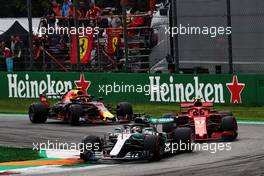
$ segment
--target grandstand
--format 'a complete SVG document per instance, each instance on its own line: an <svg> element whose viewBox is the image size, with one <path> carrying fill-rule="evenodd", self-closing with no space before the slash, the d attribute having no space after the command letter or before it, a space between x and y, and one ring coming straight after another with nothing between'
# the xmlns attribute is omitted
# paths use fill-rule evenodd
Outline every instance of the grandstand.
<svg viewBox="0 0 264 176"><path fill-rule="evenodd" d="M34 18L33 23L34 32L33 39L33 48L32 59L29 58L28 48L23 52L24 56L23 62L24 68L14 68L18 70L53 71L74 71L78 70L98 72L106 71L117 72L149 72L153 73L168 72L174 72L175 64L174 59L171 55L172 42L171 36L166 34L166 29L170 27L170 13L171 1L167 0L162 0L156 1L155 8L151 9L151 5L154 1L149 0L141 1L136 0L130 1L126 4L126 21L124 24L124 15L120 1L107 1L96 1L95 6L100 9L100 14L91 14L87 16L87 12L93 8L81 1L78 3L78 26L97 28L98 34L93 33L92 41L92 45L88 47L89 57L88 62L81 63L79 68L77 64L72 62L73 44L74 36L70 34L41 34L40 28L51 26L56 28L63 27L71 28L76 27L74 9L72 9L72 16L66 16L57 15L43 11L44 16L38 19ZM230 73L230 63L232 65L234 73L250 73L263 72L263 48L262 46L264 38L262 21L264 14L263 1L257 0L232 0L230 4L231 11L228 15L227 0L177 0L177 12L176 16L179 26L202 28L207 27L225 28L230 27L232 34L224 35L222 34L213 36L192 34L188 35L178 35L178 49L174 51L178 54L180 73ZM4 23L8 20L7 25L1 25L0 31L3 39L4 32L11 26L11 20L1 18L0 23ZM23 19L18 19L23 27L28 30L27 22ZM231 20L231 26L228 26L228 16ZM54 2L51 2L51 9L53 8ZM62 5L63 1L56 3ZM71 8L75 5L72 1ZM229 39L233 39L231 45ZM27 41L23 41L27 47ZM128 29L125 31L124 25ZM232 63L229 62L232 57ZM112 19L112 23L108 22Z"/></svg>

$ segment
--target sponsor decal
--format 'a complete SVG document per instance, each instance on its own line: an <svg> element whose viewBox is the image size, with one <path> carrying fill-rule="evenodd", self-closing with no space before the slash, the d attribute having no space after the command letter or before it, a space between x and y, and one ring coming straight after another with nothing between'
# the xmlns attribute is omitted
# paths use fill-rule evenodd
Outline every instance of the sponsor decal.
<svg viewBox="0 0 264 176"><path fill-rule="evenodd" d="M151 91L150 96L150 101L153 102L190 102L194 101L194 98L199 97L204 101L209 102L221 103L225 103L224 96L224 87L222 83L208 83L206 84L199 81L199 77L198 76L194 76L193 81L193 83L189 83L185 84L181 83L175 83L174 80L173 76L170 76L169 81L163 82L162 81L160 77L161 76L151 76L149 77L150 83L150 87Z"/></svg>
<svg viewBox="0 0 264 176"><path fill-rule="evenodd" d="M51 75L47 74L45 78L41 80L30 80L29 74L25 74L24 78L19 77L18 74L9 74L7 75L8 81L8 86L9 98L39 98L40 95L43 94L47 93L52 94L60 92L66 92L72 89L72 82L70 81L60 81L53 80ZM57 96L53 97L56 98L56 97Z"/></svg>
<svg viewBox="0 0 264 176"><path fill-rule="evenodd" d="M227 94L230 93L230 103L242 103L242 97L241 95L245 87L245 83L240 83L237 75L233 75L233 81L221 82L202 82L199 78L199 76L194 76L189 82L185 81L177 81L174 76L170 76L165 79L160 76L147 76L148 81L142 84L134 83L132 79L129 84L122 82L116 82L114 79L112 84L105 84L102 80L98 80L98 83L92 85L98 88L94 96L102 95L112 97L116 94L119 94L132 96L138 94L143 96L151 102L166 102L170 103L193 102L195 97L200 97L204 102L224 103L229 102ZM91 81L85 79L85 74L82 73L76 80L69 80L63 81L54 78L53 74L44 74L43 78L35 80L31 78L29 74L22 75L18 74L7 74L8 88L8 98L39 98L41 94L48 94L65 93L76 86L81 88L85 96L92 84ZM50 98L58 98L57 96L53 96Z"/></svg>
<svg viewBox="0 0 264 176"><path fill-rule="evenodd" d="M76 81L75 80L73 85L72 81L66 81L56 80L52 79L52 75L51 74L47 74L45 78L40 80L31 80L29 76L29 74L25 74L25 77L21 77L20 78L18 74L9 74L7 75L8 81L8 97L11 98L39 98L41 94L48 94L65 93L72 89L74 84L78 87L82 87L81 88L85 95L87 94L87 89L91 86L91 82L90 81L86 81L85 78L84 74L80 74L80 80ZM50 98L57 98L57 96L53 96Z"/></svg>
<svg viewBox="0 0 264 176"><path fill-rule="evenodd" d="M230 103L234 104L236 103L240 104L242 103L241 94L243 91L245 87L245 84L244 83L240 83L239 84L237 75L234 75L233 78L233 82L231 83L227 83L226 85L231 95L230 102Z"/></svg>
<svg viewBox="0 0 264 176"><path fill-rule="evenodd" d="M80 75L80 80L78 81L74 81L74 82L77 87L81 87L82 91L83 91L84 95L87 95L87 91L88 89L91 85L91 81L87 81L86 82L85 77L83 73Z"/></svg>
<svg viewBox="0 0 264 176"><path fill-rule="evenodd" d="M193 81L186 84L180 83L175 83L174 77L172 76L169 77L169 81L167 80L163 81L160 76L149 76L150 86L150 101L153 102L190 102L194 101L194 98L198 97L202 99L203 101L207 102L222 103L226 103L224 95L225 88L222 83L204 83L200 82L198 76L193 76ZM226 83L226 86L230 93L230 103L233 104L237 103L240 104L242 103L241 93L242 93L245 87L245 83L239 83L237 75L233 75L233 83Z"/></svg>

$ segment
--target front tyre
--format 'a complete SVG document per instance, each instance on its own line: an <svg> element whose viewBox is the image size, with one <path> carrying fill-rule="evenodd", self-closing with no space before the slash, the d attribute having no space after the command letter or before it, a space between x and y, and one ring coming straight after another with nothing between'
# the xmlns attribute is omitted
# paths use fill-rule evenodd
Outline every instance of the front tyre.
<svg viewBox="0 0 264 176"><path fill-rule="evenodd" d="M45 123L47 120L48 113L48 109L44 103L39 102L37 103L32 103L34 104L30 105L29 110L29 118L32 123Z"/></svg>
<svg viewBox="0 0 264 176"><path fill-rule="evenodd" d="M149 152L149 156L148 160L151 161L159 161L161 159L164 152L164 150L161 144L161 138L158 136L152 135L148 135L150 136L146 136L144 142L144 150L148 151Z"/></svg>
<svg viewBox="0 0 264 176"><path fill-rule="evenodd" d="M95 136L86 136L82 141L82 142L84 148L79 150L81 151L80 155L80 159L84 160L85 162L92 161L96 161L99 159L97 158L96 157L96 152L101 152L102 150L102 143L99 137Z"/></svg>
<svg viewBox="0 0 264 176"><path fill-rule="evenodd" d="M223 132L227 133L227 135L223 135L223 140L227 141L231 141L236 139L238 135L237 131L238 129L237 122L235 118L236 117L231 116L227 116L222 118L221 127Z"/></svg>
<svg viewBox="0 0 264 176"><path fill-rule="evenodd" d="M82 114L82 106L77 104L74 104L70 106L69 109L69 122L72 126L76 126L80 125L80 118Z"/></svg>
<svg viewBox="0 0 264 176"><path fill-rule="evenodd" d="M194 137L192 129L187 127L179 127L181 128L176 128L173 133L173 140L178 146L178 152L192 152L193 150Z"/></svg>

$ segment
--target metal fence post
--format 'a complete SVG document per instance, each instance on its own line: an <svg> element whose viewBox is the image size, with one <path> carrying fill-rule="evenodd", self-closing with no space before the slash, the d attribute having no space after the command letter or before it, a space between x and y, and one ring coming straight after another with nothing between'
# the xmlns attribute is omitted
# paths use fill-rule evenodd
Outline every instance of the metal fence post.
<svg viewBox="0 0 264 176"><path fill-rule="evenodd" d="M78 0L74 0L74 12L75 10L74 16L74 20L75 28L77 32L76 33L76 44L77 60L77 70L79 71L81 70L80 53L79 38L78 27L79 29L78 13Z"/></svg>
<svg viewBox="0 0 264 176"><path fill-rule="evenodd" d="M126 6L128 2L127 0L121 0L122 9L123 23L123 30L124 28L123 32L125 52L125 70L128 71L128 44L127 29L127 21L126 23L127 17Z"/></svg>
<svg viewBox="0 0 264 176"><path fill-rule="evenodd" d="M178 34L174 36L170 36L174 39L170 41L174 42L173 43L173 45L171 46L173 50L172 56L174 59L175 69L175 73L179 73L179 53L178 38ZM176 27L178 26L177 11L177 0L171 0L170 13L170 17L173 19L170 19L170 23L173 23L171 24L170 25L172 31L172 27Z"/></svg>
<svg viewBox="0 0 264 176"><path fill-rule="evenodd" d="M232 74L233 74L234 70L233 69L233 55L232 48L233 50L232 45L232 32L229 36L228 34L228 49L229 65L229 73ZM226 0L227 10L227 25L228 27L232 27L231 16L231 4L230 0Z"/></svg>
<svg viewBox="0 0 264 176"><path fill-rule="evenodd" d="M28 34L29 46L29 56L30 66L30 70L34 69L33 68L33 48L32 35L33 37L32 32L33 34L32 27L32 7L31 0L27 0L27 4L28 18L29 36Z"/></svg>

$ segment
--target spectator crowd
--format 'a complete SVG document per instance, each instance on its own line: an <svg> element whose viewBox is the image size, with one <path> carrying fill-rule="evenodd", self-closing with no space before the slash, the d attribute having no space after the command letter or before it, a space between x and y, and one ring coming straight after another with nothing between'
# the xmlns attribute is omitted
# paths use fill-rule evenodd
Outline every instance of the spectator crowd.
<svg viewBox="0 0 264 176"><path fill-rule="evenodd" d="M9 41L1 41L0 44L0 54L1 66L0 64L1 69L6 69L8 73L11 73L15 70L21 70L24 66L24 61L22 60L23 44L19 36L13 36L12 34Z"/></svg>
<svg viewBox="0 0 264 176"><path fill-rule="evenodd" d="M42 18L39 27L53 27L57 29L56 27L70 27L74 26L74 19L76 13L78 16L79 27L99 27L100 32L98 36L93 35L93 40L97 42L92 47L92 57L95 58L95 54L99 56L101 60L105 58L113 63L118 62L124 57L123 44L121 39L123 36L123 26L124 22L127 23L128 31L128 39L132 41L134 36L138 36L145 33L148 29L151 13L140 11L139 5L136 5L129 8L126 21L123 19L121 7L117 5L109 7L100 7L95 2L95 0L80 0L77 13L75 11L75 4L70 0L49 0L49 8L45 9L44 14L44 18ZM30 69L34 68L35 70L48 69L53 69L54 65L52 64L55 60L59 62L68 60L71 49L71 35L63 34L64 33L56 35L33 35L33 57L34 59ZM10 39L6 41L0 41L0 69L3 70L3 68L9 72L22 70L26 67L28 67L24 61L29 57L23 57L22 53L26 54L23 49L23 44L19 36L10 36ZM129 48L142 47L141 45L132 44L134 45ZM54 58L50 59L50 55Z"/></svg>
<svg viewBox="0 0 264 176"><path fill-rule="evenodd" d="M61 4L55 0L51 0L50 2L50 6L47 10L46 15L48 17L74 17L75 15L75 10L73 2L70 1L72 0L63 0L63 3ZM100 16L102 13L102 9L96 5L94 0L87 0L85 1L81 1L79 4L78 11L77 13L79 18L90 18L88 17L95 18L96 16Z"/></svg>

